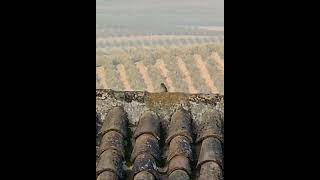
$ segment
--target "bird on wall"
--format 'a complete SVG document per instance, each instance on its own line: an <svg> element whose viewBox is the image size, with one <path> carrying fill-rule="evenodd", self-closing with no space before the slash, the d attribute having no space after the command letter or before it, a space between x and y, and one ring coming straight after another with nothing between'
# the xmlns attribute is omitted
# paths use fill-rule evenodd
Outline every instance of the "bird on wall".
<svg viewBox="0 0 320 180"><path fill-rule="evenodd" d="M164 83L161 83L161 92L168 92L167 88Z"/></svg>

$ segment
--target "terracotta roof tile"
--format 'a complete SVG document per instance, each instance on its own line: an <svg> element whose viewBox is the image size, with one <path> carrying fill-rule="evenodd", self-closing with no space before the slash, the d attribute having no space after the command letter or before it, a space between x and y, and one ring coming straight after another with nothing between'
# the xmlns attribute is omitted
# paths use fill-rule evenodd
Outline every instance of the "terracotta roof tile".
<svg viewBox="0 0 320 180"><path fill-rule="evenodd" d="M213 137L208 137L202 141L200 154L198 160L197 166L201 166L204 162L211 161L215 162L221 166L223 167L223 157L221 143L219 140Z"/></svg>
<svg viewBox="0 0 320 180"><path fill-rule="evenodd" d="M221 168L217 163L210 161L203 164L202 165L200 171L200 175L199 180L223 180L223 174Z"/></svg>
<svg viewBox="0 0 320 180"><path fill-rule="evenodd" d="M187 175L186 171L182 170L176 170L170 174L168 178L168 180L189 180L190 178L188 174Z"/></svg>
<svg viewBox="0 0 320 180"><path fill-rule="evenodd" d="M120 133L125 137L127 136L127 117L123 107L113 107L108 114L105 119L102 127L100 133L102 136L106 133L110 131L116 131Z"/></svg>
<svg viewBox="0 0 320 180"><path fill-rule="evenodd" d="M112 172L121 178L122 176L122 170L123 172L122 164L123 158L118 154L116 150L106 150L108 151L104 151L100 156L97 164L97 168L96 170L98 177L102 172L107 171Z"/></svg>
<svg viewBox="0 0 320 180"><path fill-rule="evenodd" d="M168 169L167 175L171 176L170 175L170 174L177 170L182 170L186 172L186 173L190 175L191 174L191 170L190 163L188 158L184 156L179 156L181 155L177 156L176 156L171 159L168 163L169 164Z"/></svg>
<svg viewBox="0 0 320 180"><path fill-rule="evenodd" d="M127 119L125 111L122 107L113 107L109 112L104 121L103 125L99 134L102 136L100 146L97 153L99 157L98 159L96 171L97 175L97 179L102 179L100 180L109 179L114 179L116 174L116 178L123 178L123 173L124 151L124 139L127 135Z"/></svg>
<svg viewBox="0 0 320 180"><path fill-rule="evenodd" d="M158 175L157 170L157 166L155 160L152 155L148 154L149 153L145 153L143 154L139 154L141 155L137 156L134 162L132 172L133 170L133 177L134 177L139 173L145 171L150 173L155 177L159 176Z"/></svg>
<svg viewBox="0 0 320 180"><path fill-rule="evenodd" d="M189 112L184 109L180 108L182 109L179 109L172 115L170 124L169 128L169 132L168 136L166 140L166 143L170 143L170 142L174 137L179 136L184 136L189 139L189 142L193 142L192 132L191 127L191 117Z"/></svg>
<svg viewBox="0 0 320 180"><path fill-rule="evenodd" d="M97 180L114 180L118 179L122 180L154 180L158 179L165 180L223 180L223 127L224 113L223 96L217 95L210 95L174 93L159 93L155 95L144 92L120 92L104 90L97 90L97 111L96 124L98 132L97 139Z"/></svg>
<svg viewBox="0 0 320 180"><path fill-rule="evenodd" d="M140 118L139 123L134 133L134 138L136 138L142 134L151 134L156 138L159 140L160 138L160 122L158 117L154 112L148 111L144 113L143 114Z"/></svg>
<svg viewBox="0 0 320 180"><path fill-rule="evenodd" d="M111 149L115 150L119 153L124 157L124 149L123 138L122 134L121 134L116 131L110 131L107 133L102 137L100 146L98 154L100 154L105 151Z"/></svg>
<svg viewBox="0 0 320 180"><path fill-rule="evenodd" d="M222 134L222 126L220 114L215 110L208 110L203 113L202 118L201 124L200 124L197 136L196 142L199 142L208 137L215 137L222 141L223 141Z"/></svg>
<svg viewBox="0 0 320 180"><path fill-rule="evenodd" d="M132 153L131 159L132 163L138 155L142 154L147 153L153 156L156 160L160 160L161 157L160 156L161 154L158 141L153 135L147 134L143 134L137 137Z"/></svg>
<svg viewBox="0 0 320 180"><path fill-rule="evenodd" d="M101 173L100 173L98 177L97 176L97 180L118 180L118 176L113 172L109 171L105 171Z"/></svg>
<svg viewBox="0 0 320 180"><path fill-rule="evenodd" d="M160 130L160 122L158 116L154 113L149 111L143 113L139 120L138 126L137 127L134 136L135 141L131 159L134 163L133 169L134 175L134 179L140 179L142 175L141 174L143 171L151 173L154 177L147 176L150 178L158 177L157 169L156 160L160 161L161 157L160 156L161 154L158 139L160 139L159 128ZM139 174L136 178L136 176L139 172ZM144 172L144 176L146 175Z"/></svg>
<svg viewBox="0 0 320 180"><path fill-rule="evenodd" d="M170 161L173 157L178 156L180 155L188 158L191 160L193 160L192 150L191 149L191 145L189 141L189 139L184 136L177 136L171 140L169 147L169 151L167 159L167 161Z"/></svg>
<svg viewBox="0 0 320 180"><path fill-rule="evenodd" d="M139 172L139 173L135 175L134 180L155 180L155 179L154 175L146 171L143 171Z"/></svg>

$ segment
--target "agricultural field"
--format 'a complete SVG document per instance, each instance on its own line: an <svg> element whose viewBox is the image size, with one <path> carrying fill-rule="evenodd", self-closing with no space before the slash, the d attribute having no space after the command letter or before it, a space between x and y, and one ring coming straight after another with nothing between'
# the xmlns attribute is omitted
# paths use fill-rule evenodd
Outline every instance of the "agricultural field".
<svg viewBox="0 0 320 180"><path fill-rule="evenodd" d="M204 0L200 2L195 0L187 0L182 3L177 0L166 1L154 0L137 0L133 1L125 0L97 0L96 13L96 89L102 89L125 90L139 90L153 92L161 91L161 83L165 84L169 92L206 93L217 93L224 94L224 32L223 9L223 0Z"/></svg>
<svg viewBox="0 0 320 180"><path fill-rule="evenodd" d="M98 65L96 73L96 89L132 90L145 90L151 92L157 92L161 91L160 83L165 83L169 92L209 93L224 93L224 48L223 44L215 43L211 44L193 45L189 46L173 47L168 48L164 47L133 47L125 49L114 49L107 51L97 51L96 61Z"/></svg>

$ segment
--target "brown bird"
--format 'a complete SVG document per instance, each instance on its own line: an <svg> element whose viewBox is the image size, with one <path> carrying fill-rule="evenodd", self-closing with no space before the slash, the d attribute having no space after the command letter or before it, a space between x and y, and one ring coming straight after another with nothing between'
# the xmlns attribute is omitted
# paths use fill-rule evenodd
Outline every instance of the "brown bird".
<svg viewBox="0 0 320 180"><path fill-rule="evenodd" d="M168 92L167 88L164 83L161 83L161 92Z"/></svg>

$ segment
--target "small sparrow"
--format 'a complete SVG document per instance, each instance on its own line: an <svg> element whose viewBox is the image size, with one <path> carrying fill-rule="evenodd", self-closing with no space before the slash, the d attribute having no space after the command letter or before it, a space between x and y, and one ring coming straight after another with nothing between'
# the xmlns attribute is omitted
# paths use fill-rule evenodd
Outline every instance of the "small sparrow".
<svg viewBox="0 0 320 180"><path fill-rule="evenodd" d="M167 88L164 83L161 83L161 92L168 92Z"/></svg>

